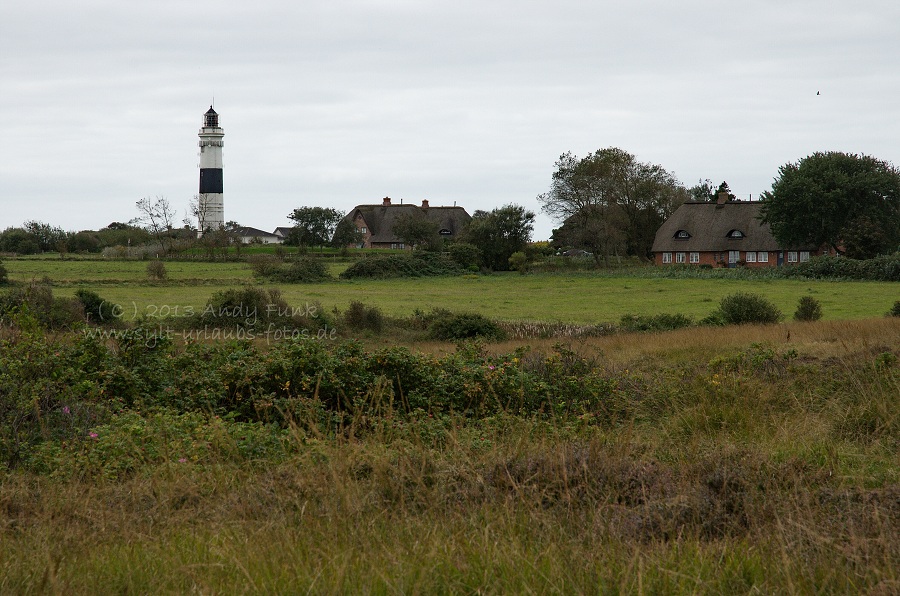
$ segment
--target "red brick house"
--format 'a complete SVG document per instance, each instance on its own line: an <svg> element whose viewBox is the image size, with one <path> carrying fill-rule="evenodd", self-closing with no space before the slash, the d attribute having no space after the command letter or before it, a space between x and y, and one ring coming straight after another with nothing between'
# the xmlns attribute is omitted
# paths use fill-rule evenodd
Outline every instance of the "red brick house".
<svg viewBox="0 0 900 596"><path fill-rule="evenodd" d="M379 205L360 205L351 210L344 218L352 220L362 233L364 239L358 246L362 248L386 248L401 249L405 248L404 242L393 233L393 225L398 217L407 214L425 217L436 222L441 237L451 239L457 237L471 220L471 216L461 207L431 207L428 200L423 200L421 205L409 204L392 204L390 197L385 197Z"/></svg>
<svg viewBox="0 0 900 596"><path fill-rule="evenodd" d="M652 248L655 264L661 266L675 264L708 265L715 267L734 267L740 265L750 267L771 267L805 261L824 252L815 246L781 247L773 236L768 225L760 221L761 202L728 201L723 197L717 202L685 202L658 230Z"/></svg>

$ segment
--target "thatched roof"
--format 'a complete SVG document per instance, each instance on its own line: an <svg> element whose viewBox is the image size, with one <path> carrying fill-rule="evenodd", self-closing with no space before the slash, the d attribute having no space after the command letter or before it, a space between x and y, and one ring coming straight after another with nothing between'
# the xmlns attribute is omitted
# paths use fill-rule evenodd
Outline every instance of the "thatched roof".
<svg viewBox="0 0 900 596"><path fill-rule="evenodd" d="M675 212L658 230L652 248L652 252L724 252L729 250L776 251L787 249L780 246L771 233L769 226L759 220L762 202L750 202L730 201L723 204L700 202L687 202L680 206ZM813 247L794 247L803 249Z"/></svg>
<svg viewBox="0 0 900 596"><path fill-rule="evenodd" d="M444 236L456 237L465 227L471 218L464 208L455 206L449 207L423 207L413 204L380 204L376 205L360 205L350 211L346 217L352 220L356 219L357 215L361 215L365 221L371 235L368 242L375 243L399 243L403 242L393 232L393 227L398 218L404 215L422 216L437 222L438 228Z"/></svg>

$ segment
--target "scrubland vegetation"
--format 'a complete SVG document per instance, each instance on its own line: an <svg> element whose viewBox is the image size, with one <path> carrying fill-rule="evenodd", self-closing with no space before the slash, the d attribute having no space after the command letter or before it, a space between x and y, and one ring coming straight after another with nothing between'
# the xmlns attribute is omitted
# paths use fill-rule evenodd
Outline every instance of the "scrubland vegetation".
<svg viewBox="0 0 900 596"><path fill-rule="evenodd" d="M290 287L205 285L193 312L131 320L101 317L116 286L69 281L54 287L18 282L0 303L0 593L462 592L515 593L896 593L900 588L900 318L891 284L864 284L876 306L857 320L835 320L833 312L861 282L782 281L737 286L752 298L736 299L733 285L708 300L689 282L665 279L669 305L701 303L696 309L638 309L649 288L639 276L584 281L600 294L591 300L572 291L569 300L595 306L590 320L500 318L505 305L467 311L412 307L398 314L356 292L394 283L395 294L410 288L397 281L334 282L304 287L309 295L329 286L353 290L349 303L293 301ZM564 277L514 276L413 280L437 294L471 281L497 303L497 287L516 279L524 299L543 279L548 297L570 282ZM200 277L167 261L165 280L133 280L132 294L158 291L170 306L185 304L178 276ZM631 285L631 309L603 311L604 291ZM726 325L730 314L772 316L777 323ZM243 340L227 341L198 334L213 329L243 331ZM265 335L271 325L287 331L278 339ZM816 303L799 300L815 288ZM14 282L20 261L8 262Z"/></svg>

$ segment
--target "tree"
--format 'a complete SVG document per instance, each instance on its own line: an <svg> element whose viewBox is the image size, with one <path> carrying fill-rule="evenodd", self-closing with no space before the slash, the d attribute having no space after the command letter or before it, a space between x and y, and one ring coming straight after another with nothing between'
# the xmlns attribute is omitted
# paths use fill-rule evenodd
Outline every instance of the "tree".
<svg viewBox="0 0 900 596"><path fill-rule="evenodd" d="M582 238L587 238L595 226L592 221L597 218L621 218L623 224L625 251L629 254L648 257L658 228L678 206L690 198L689 193L674 176L660 166L638 162L634 155L616 147L599 150L580 159L570 153L563 154L555 164L556 170L553 174L550 191L538 196L545 212L560 221L569 222L579 230ZM620 226L619 222L613 221L607 224L607 229ZM615 245L607 240L604 245Z"/></svg>
<svg viewBox="0 0 900 596"><path fill-rule="evenodd" d="M346 249L348 246L361 244L365 236L352 220L347 218L342 218L335 228L334 233L331 239L331 245L335 248Z"/></svg>
<svg viewBox="0 0 900 596"><path fill-rule="evenodd" d="M59 250L61 245L64 245L68 239L68 234L60 228L46 223L32 220L24 223L24 228L26 232L30 234L37 244L41 252L47 252Z"/></svg>
<svg viewBox="0 0 900 596"><path fill-rule="evenodd" d="M688 192L692 201L699 202L714 202L716 199L716 190L713 188L711 180L707 179L698 181L698 184L688 189Z"/></svg>
<svg viewBox="0 0 900 596"><path fill-rule="evenodd" d="M171 245L171 234L176 213L166 198L158 196L153 200L146 196L135 203L140 215L129 223L139 223L148 230L156 240L163 254L166 255Z"/></svg>
<svg viewBox="0 0 900 596"><path fill-rule="evenodd" d="M302 207L293 210L287 217L294 221L294 225L284 244L300 247L325 246L330 242L339 223L344 216L342 212L332 208L312 207Z"/></svg>
<svg viewBox="0 0 900 596"><path fill-rule="evenodd" d="M858 258L867 258L900 249L900 173L892 164L869 156L834 152L817 152L798 161L781 166L771 190L762 193L761 221L768 223L774 236L783 247L794 247L827 245L839 253Z"/></svg>
<svg viewBox="0 0 900 596"><path fill-rule="evenodd" d="M714 201L718 201L720 196L724 193L726 197L726 201L737 201L736 195L731 192L729 185L724 180L719 186L715 192L712 199Z"/></svg>
<svg viewBox="0 0 900 596"><path fill-rule="evenodd" d="M573 248L580 248L591 252L596 263L600 264L601 257L607 266L611 256L618 256L625 253L626 246L625 217L618 205L597 205L584 207L579 213L566 220L561 227L553 230L552 240L556 249Z"/></svg>
<svg viewBox="0 0 900 596"><path fill-rule="evenodd" d="M405 213L397 217L392 227L393 233L407 245L413 248L439 249L440 245L439 226L437 222L428 218L416 209L417 212Z"/></svg>
<svg viewBox="0 0 900 596"><path fill-rule="evenodd" d="M483 266L496 270L507 270L509 266L509 258L515 252L524 251L531 237L535 214L521 206L511 204L488 211L476 210L463 236L463 240L477 247L480 251Z"/></svg>

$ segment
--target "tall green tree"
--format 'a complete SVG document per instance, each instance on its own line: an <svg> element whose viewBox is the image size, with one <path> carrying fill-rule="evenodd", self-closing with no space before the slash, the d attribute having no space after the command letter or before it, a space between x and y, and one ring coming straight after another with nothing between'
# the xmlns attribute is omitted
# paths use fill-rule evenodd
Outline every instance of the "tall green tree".
<svg viewBox="0 0 900 596"><path fill-rule="evenodd" d="M423 249L439 250L440 244L439 227L438 222L430 219L420 212L409 212L397 217L392 227L394 234L408 246L415 249Z"/></svg>
<svg viewBox="0 0 900 596"><path fill-rule="evenodd" d="M839 253L856 258L867 258L900 249L900 172L890 163L873 157L839 152L817 152L798 161L781 166L771 190L763 193L762 220L769 225L775 238L784 246L829 246Z"/></svg>
<svg viewBox="0 0 900 596"><path fill-rule="evenodd" d="M357 245L363 241L364 235L352 219L344 217L340 221L336 227L331 239L331 244L334 248L345 249L351 245Z"/></svg>
<svg viewBox="0 0 900 596"><path fill-rule="evenodd" d="M294 223L293 227L286 240L285 244L303 248L315 246L323 247L329 244L337 226L343 217L343 213L333 208L313 207L302 207L293 210L288 216Z"/></svg>
<svg viewBox="0 0 900 596"><path fill-rule="evenodd" d="M679 205L690 199L690 194L673 175L658 165L639 162L633 155L619 148L600 149L580 159L568 151L556 162L549 192L537 196L544 211L552 217L582 230L582 238L590 237L590 228L603 229L595 223L597 218L621 218L623 223L625 251L633 255L648 257L657 230ZM605 227L609 229L620 224L612 221ZM605 240L601 244L612 247L616 244Z"/></svg>
<svg viewBox="0 0 900 596"><path fill-rule="evenodd" d="M476 210L462 238L479 249L483 266L496 270L509 270L509 257L515 252L524 251L531 238L535 214L521 206L511 204L488 211Z"/></svg>

